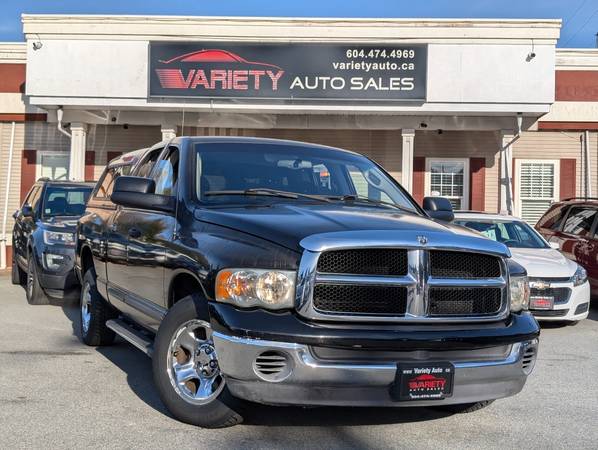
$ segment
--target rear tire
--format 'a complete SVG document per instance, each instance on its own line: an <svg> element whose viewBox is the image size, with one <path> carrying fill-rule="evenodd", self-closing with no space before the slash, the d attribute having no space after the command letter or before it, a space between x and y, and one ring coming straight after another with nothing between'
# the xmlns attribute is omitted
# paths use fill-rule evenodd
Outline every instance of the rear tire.
<svg viewBox="0 0 598 450"><path fill-rule="evenodd" d="M34 253L30 253L28 260L28 266L26 288L26 294L27 302L32 305L46 305L50 303L39 282L37 271L37 266Z"/></svg>
<svg viewBox="0 0 598 450"><path fill-rule="evenodd" d="M154 381L162 401L175 418L186 423L206 428L219 428L231 426L241 423L243 419L239 413L241 401L233 397L226 386L224 378L221 374L212 340L208 317L197 317L205 315L196 309L196 302L205 301L196 295L191 295L180 300L171 308L161 324L155 340L152 360Z"/></svg>
<svg viewBox="0 0 598 450"><path fill-rule="evenodd" d="M89 346L101 346L113 344L116 336L114 332L105 325L107 321L116 317L116 312L97 291L96 280L96 275L94 269L90 268L85 272L81 289L80 300L80 332L82 341Z"/></svg>
<svg viewBox="0 0 598 450"><path fill-rule="evenodd" d="M460 404L441 406L439 406L439 409L455 414L463 414L475 412L485 408L494 402L494 400L488 400L472 403Z"/></svg>
<svg viewBox="0 0 598 450"><path fill-rule="evenodd" d="M12 265L11 272L11 280L13 285L24 285L26 281L26 275L24 271L19 267L14 254L14 245L13 247Z"/></svg>

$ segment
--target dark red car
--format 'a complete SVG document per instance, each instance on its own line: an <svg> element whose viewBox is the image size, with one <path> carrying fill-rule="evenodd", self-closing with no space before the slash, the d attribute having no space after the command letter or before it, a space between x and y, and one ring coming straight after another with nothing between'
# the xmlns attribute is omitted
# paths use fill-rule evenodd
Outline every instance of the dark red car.
<svg viewBox="0 0 598 450"><path fill-rule="evenodd" d="M591 288L592 297L598 295L598 237L597 233L598 219L598 199L583 199L573 198L553 204L537 223L535 228L542 234L551 245L556 246L569 258L575 261L586 269Z"/></svg>

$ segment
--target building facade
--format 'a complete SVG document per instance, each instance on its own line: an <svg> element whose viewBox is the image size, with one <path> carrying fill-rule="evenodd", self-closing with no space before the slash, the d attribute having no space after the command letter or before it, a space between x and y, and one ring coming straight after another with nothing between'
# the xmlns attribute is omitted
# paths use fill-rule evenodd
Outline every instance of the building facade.
<svg viewBox="0 0 598 450"><path fill-rule="evenodd" d="M23 15L25 44L0 44L0 181L0 197L7 212L5 239L10 247L11 215L37 176L96 180L106 162L117 155L177 135L259 136L301 140L356 150L378 161L420 201L425 195L446 195L456 208L516 214L533 223L553 200L591 194L598 189L598 51L592 50L556 50L561 25L559 20L504 20L306 19Z"/></svg>

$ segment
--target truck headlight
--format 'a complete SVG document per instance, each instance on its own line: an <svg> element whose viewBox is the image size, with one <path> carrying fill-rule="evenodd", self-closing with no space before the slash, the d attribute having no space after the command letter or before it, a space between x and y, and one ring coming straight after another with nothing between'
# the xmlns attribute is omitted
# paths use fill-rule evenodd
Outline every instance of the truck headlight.
<svg viewBox="0 0 598 450"><path fill-rule="evenodd" d="M578 265L578 267L571 280L573 282L574 286L579 286L583 284L587 281L587 271L582 266Z"/></svg>
<svg viewBox="0 0 598 450"><path fill-rule="evenodd" d="M510 292L511 300L510 309L514 312L518 312L523 310L527 310L529 305L529 285L526 275L525 277L515 276L511 276L510 279Z"/></svg>
<svg viewBox="0 0 598 450"><path fill-rule="evenodd" d="M509 279L510 301L510 311L517 312L528 309L530 292L526 269L512 260L508 260Z"/></svg>
<svg viewBox="0 0 598 450"><path fill-rule="evenodd" d="M293 271L251 269L224 269L217 273L215 295L217 301L233 304L240 307L252 307L257 306L269 309L279 309L290 308L294 306L295 283L296 273Z"/></svg>
<svg viewBox="0 0 598 450"><path fill-rule="evenodd" d="M44 230L43 235L44 243L48 245L56 245L75 246L75 237L74 233L53 231L48 230Z"/></svg>

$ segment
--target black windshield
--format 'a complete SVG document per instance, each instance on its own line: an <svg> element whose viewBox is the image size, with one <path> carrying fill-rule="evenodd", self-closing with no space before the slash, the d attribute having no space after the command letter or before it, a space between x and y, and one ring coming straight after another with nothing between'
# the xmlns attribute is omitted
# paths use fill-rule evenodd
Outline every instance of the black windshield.
<svg viewBox="0 0 598 450"><path fill-rule="evenodd" d="M352 200L362 206L378 207L390 204L416 212L421 211L404 190L372 161L360 155L327 148L263 143L200 143L196 145L197 157L197 196L200 201L209 205L245 202L249 203L294 200L299 201L317 201L316 196L321 200L343 201ZM280 192L275 197L272 192ZM256 195L262 191L265 195Z"/></svg>
<svg viewBox="0 0 598 450"><path fill-rule="evenodd" d="M42 213L44 217L65 216L82 216L85 210L86 204L91 192L92 188L85 186L48 186L45 191Z"/></svg>

